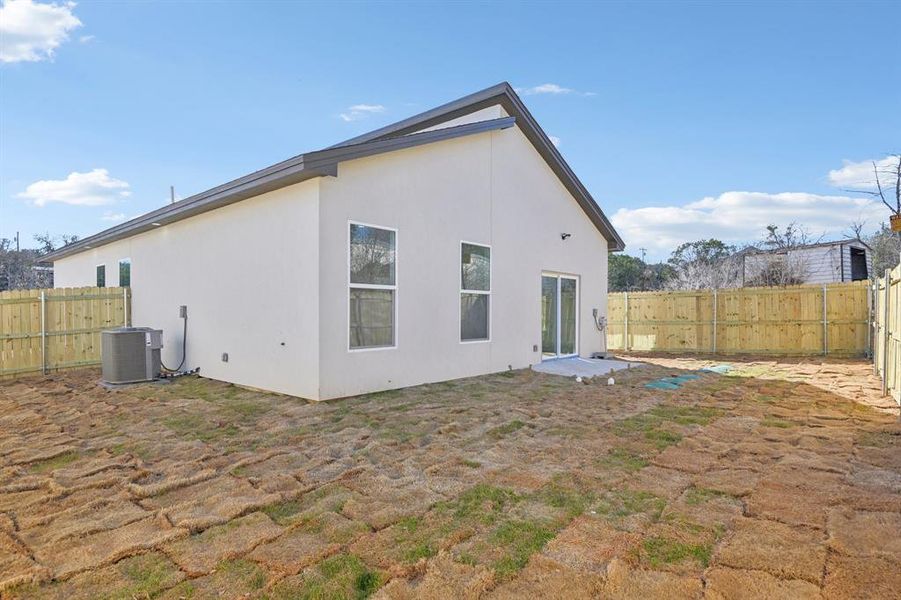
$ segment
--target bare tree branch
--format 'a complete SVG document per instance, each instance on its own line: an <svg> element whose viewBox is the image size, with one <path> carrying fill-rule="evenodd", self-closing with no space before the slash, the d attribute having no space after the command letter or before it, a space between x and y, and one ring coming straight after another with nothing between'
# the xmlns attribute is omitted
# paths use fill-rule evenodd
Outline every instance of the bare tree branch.
<svg viewBox="0 0 901 600"><path fill-rule="evenodd" d="M859 241L863 241L863 235L866 223L866 221L862 220L858 220L852 222L849 226L849 230L848 236Z"/></svg>
<svg viewBox="0 0 901 600"><path fill-rule="evenodd" d="M883 203L890 208L891 207L886 200L883 192L879 176L879 172L875 161L872 162L874 171L875 183L877 187L879 197L882 199Z"/></svg>
<svg viewBox="0 0 901 600"><path fill-rule="evenodd" d="M852 193L870 195L875 197L879 197L879 193L867 190L863 190L853 189L842 188L841 192L842 191Z"/></svg>

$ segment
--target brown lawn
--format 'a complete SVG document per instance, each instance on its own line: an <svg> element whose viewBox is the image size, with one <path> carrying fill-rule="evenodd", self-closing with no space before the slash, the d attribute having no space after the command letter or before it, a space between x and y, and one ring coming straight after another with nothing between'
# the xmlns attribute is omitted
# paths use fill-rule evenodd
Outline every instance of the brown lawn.
<svg viewBox="0 0 901 600"><path fill-rule="evenodd" d="M776 598L891 598L901 589L901 433L896 412L882 402L868 364L854 361L733 361L733 375L703 374L676 390L649 390L644 384L660 377L693 372L708 361L652 357L652 365L617 374L615 386L520 371L315 404L193 377L113 391L98 387L95 369L0 383L0 595L4 598L407 598Z"/></svg>

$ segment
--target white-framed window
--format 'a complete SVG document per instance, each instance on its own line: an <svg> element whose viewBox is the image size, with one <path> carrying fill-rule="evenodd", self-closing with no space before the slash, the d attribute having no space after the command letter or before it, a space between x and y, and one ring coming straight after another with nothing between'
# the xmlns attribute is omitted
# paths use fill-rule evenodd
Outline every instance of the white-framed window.
<svg viewBox="0 0 901 600"><path fill-rule="evenodd" d="M126 287L130 286L131 268L131 258L124 258L118 261L118 283L119 287Z"/></svg>
<svg viewBox="0 0 901 600"><path fill-rule="evenodd" d="M105 265L97 265L95 269L96 283L96 287L106 287L106 274Z"/></svg>
<svg viewBox="0 0 901 600"><path fill-rule="evenodd" d="M397 229L355 222L348 222L348 277L349 351L396 348L397 296Z"/></svg>
<svg viewBox="0 0 901 600"><path fill-rule="evenodd" d="M463 241L461 245L460 323L460 342L481 342L490 340L491 276L491 246L472 243Z"/></svg>

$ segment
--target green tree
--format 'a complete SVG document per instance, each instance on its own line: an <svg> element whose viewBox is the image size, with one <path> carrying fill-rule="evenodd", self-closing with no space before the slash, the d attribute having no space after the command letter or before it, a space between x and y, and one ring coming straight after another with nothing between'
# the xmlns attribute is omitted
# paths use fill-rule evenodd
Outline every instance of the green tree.
<svg viewBox="0 0 901 600"><path fill-rule="evenodd" d="M608 290L613 292L630 291L636 289L639 285L645 264L641 259L631 256L623 254L611 254L608 260Z"/></svg>
<svg viewBox="0 0 901 600"><path fill-rule="evenodd" d="M636 257L622 254L613 254L609 256L608 267L608 290L612 292L633 291L646 291L662 289L672 274L672 270L668 265L660 263L654 264L648 264Z"/></svg>

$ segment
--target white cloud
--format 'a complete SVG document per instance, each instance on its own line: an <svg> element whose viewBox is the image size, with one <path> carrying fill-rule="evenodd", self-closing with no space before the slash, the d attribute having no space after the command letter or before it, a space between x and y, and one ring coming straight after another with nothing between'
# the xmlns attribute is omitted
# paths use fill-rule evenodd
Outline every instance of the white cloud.
<svg viewBox="0 0 901 600"><path fill-rule="evenodd" d="M559 136L550 135L548 137L555 147L560 147L561 143L561 138L557 137Z"/></svg>
<svg viewBox="0 0 901 600"><path fill-rule="evenodd" d="M0 8L0 62L10 63L26 61L31 62L52 58L55 49L69 38L69 32L81 26L81 21L73 14L74 2L44 4L26 0L6 0Z"/></svg>
<svg viewBox="0 0 901 600"><path fill-rule="evenodd" d="M340 113L338 117L346 122L350 122L360 120L366 118L371 115L384 112L387 109L382 105L359 104L348 107L347 112Z"/></svg>
<svg viewBox="0 0 901 600"><path fill-rule="evenodd" d="M831 185L838 188L872 190L876 188L873 163L876 162L876 167L880 172L880 179L884 182L889 179L888 174L898 161L897 157L888 156L884 158L857 162L845 160L841 169L829 170L828 180ZM894 184L893 177L891 183Z"/></svg>
<svg viewBox="0 0 901 600"><path fill-rule="evenodd" d="M515 91L523 95L566 95L573 94L585 96L596 96L595 92L579 92L571 88L564 87L554 83L545 83L534 87L524 88L515 88Z"/></svg>
<svg viewBox="0 0 901 600"><path fill-rule="evenodd" d="M651 260L666 259L673 249L681 243L700 239L715 238L731 243L739 244L760 239L767 224L785 226L795 221L808 229L815 236L839 237L847 231L852 221L864 220L872 224L886 219L883 208L871 199L795 192L775 193L732 191L716 196L681 205L653 206L634 209L621 208L610 218L631 251L646 247Z"/></svg>
<svg viewBox="0 0 901 600"><path fill-rule="evenodd" d="M114 213L111 211L105 211L103 215L101 216L101 220L105 221L116 222L125 221L126 217L125 213Z"/></svg>
<svg viewBox="0 0 901 600"><path fill-rule="evenodd" d="M18 193L19 197L32 201L35 205L40 206L55 202L72 205L87 206L98 206L112 204L130 195L129 186L127 182L110 177L106 169L97 168L85 173L72 172L64 180L40 180L29 185L24 192Z"/></svg>
<svg viewBox="0 0 901 600"><path fill-rule="evenodd" d="M569 94L574 92L574 89L563 87L557 84L551 83L547 83L529 88L519 88L518 91L524 95L550 94L554 95Z"/></svg>
<svg viewBox="0 0 901 600"><path fill-rule="evenodd" d="M95 39L95 35L85 35L80 37L79 38L79 42L83 44L89 43Z"/></svg>

